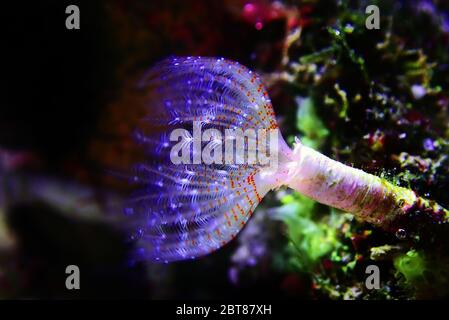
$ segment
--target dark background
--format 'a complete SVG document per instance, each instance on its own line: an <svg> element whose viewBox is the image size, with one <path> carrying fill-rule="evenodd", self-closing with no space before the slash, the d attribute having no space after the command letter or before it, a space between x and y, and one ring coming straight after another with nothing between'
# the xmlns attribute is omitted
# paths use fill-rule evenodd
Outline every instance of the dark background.
<svg viewBox="0 0 449 320"><path fill-rule="evenodd" d="M6 1L1 4L0 32L1 52L0 146L4 152L25 154L24 159L13 168L26 178L37 174L87 185L100 195L93 200L101 202L104 190L126 194L129 188L126 179L117 179L108 174L108 170L124 170L136 160L131 136L133 122L141 116L139 109L141 102L133 96L133 87L140 74L156 61L171 54L222 56L235 59L251 67L257 66L268 71L275 70L280 63L281 41L285 35L287 17L272 18L261 31L255 29L253 24L239 15L243 1L103 1L93 0L85 1L46 0L42 1ZM268 273L235 286L228 281L229 256L235 248L235 243L202 260L167 266L128 265L127 253L130 249L123 234L108 224L78 217L77 209L68 209L68 214L63 214L57 206L34 197L31 201L19 195L5 207L7 227L14 240L13 249L1 251L3 275L0 285L2 298L106 298L111 297L200 298L288 296L288 292L279 288L285 276ZM65 290L65 266L76 263L81 269L81 291ZM65 7L70 4L78 5L81 12L81 30L65 29ZM295 279L286 283L295 288Z"/></svg>

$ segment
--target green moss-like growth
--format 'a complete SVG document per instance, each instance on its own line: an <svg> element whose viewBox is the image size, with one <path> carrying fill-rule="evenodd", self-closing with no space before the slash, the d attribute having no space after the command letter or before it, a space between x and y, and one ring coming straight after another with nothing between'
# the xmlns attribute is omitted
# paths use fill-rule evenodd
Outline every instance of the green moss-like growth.
<svg viewBox="0 0 449 320"><path fill-rule="evenodd" d="M418 281L423 278L425 269L425 260L422 253L421 254L414 250L411 250L406 253L401 255L394 260L394 265L398 272L402 274L407 282L411 284Z"/></svg>
<svg viewBox="0 0 449 320"><path fill-rule="evenodd" d="M369 30L365 28L365 1L310 1L311 11L309 24L302 30L301 37L289 50L289 64L285 70L290 73L292 93L298 103L297 135L308 145L318 149L330 157L380 176L394 186L410 188L420 196L436 201L444 207L449 207L449 82L447 66L449 62L449 32L445 26L449 23L442 13L449 8L441 1L403 1L401 6L397 6L395 1L372 1L381 8L381 30ZM315 296L336 299L397 299L443 297L449 296L448 280L449 242L448 227L422 220L412 211L407 223L398 226L398 232L392 233L367 225L296 195L288 195L279 217L287 223L287 234L290 240L287 250L291 267L299 272L309 271L313 275ZM367 290L364 285L366 265L377 264L381 271L381 290Z"/></svg>
<svg viewBox="0 0 449 320"><path fill-rule="evenodd" d="M297 193L294 193L284 197L282 201L284 205L277 209L276 217L286 223L287 227L287 234L289 241L287 250L290 254L291 258L289 262L290 266L296 269L304 271L310 271L318 260L340 246L339 240L336 237L335 226L341 223L344 218L340 215L334 215L326 216L321 220L314 220L315 215L322 213L326 208L318 205L312 200Z"/></svg>

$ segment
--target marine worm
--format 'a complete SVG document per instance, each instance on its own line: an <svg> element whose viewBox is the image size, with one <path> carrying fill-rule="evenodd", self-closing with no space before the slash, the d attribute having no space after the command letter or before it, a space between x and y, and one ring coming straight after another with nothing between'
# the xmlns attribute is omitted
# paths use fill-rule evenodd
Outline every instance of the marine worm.
<svg viewBox="0 0 449 320"><path fill-rule="evenodd" d="M279 133L278 137L277 167L258 163L245 164L225 163L173 163L170 153L177 141L170 139L171 133L176 129L182 128L186 131L183 146L195 156L193 121L199 122L202 130L215 129L221 132L230 129L278 130L278 126L268 94L257 74L236 62L220 58L194 57L172 57L161 62L148 71L138 86L147 94L147 117L143 120L134 138L145 150L149 160L136 166L133 180L139 187L126 204L125 212L128 217L132 231L131 237L138 243L136 258L164 262L196 258L209 253L223 246L234 238L247 222L264 196L271 190L285 186L293 189L319 202L353 214L358 219L388 230L398 218L418 209L427 214L437 223L446 223L449 219L449 212L437 204L420 197L413 191L393 184L376 176L338 162L304 145L297 139L292 150ZM254 151L249 141L241 147L246 151Z"/></svg>

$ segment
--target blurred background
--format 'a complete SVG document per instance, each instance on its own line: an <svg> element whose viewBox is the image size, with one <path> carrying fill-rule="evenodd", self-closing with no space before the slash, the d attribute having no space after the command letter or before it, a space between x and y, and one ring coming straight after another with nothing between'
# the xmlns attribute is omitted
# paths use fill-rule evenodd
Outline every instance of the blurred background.
<svg viewBox="0 0 449 320"><path fill-rule="evenodd" d="M141 76L153 63L170 55L220 56L235 60L258 72L266 84L283 134L291 144L296 135L306 144L334 158L408 187L448 208L449 166L449 5L446 1L266 0L181 1L169 0L92 0L86 1L44 0L2 3L0 33L4 56L1 60L0 145L0 298L102 298L201 299L251 297L306 299L402 299L448 297L449 244L445 227L403 231L415 233L419 240L406 242L402 234L392 235L354 220L351 216L320 205L288 190L277 190L265 199L239 237L219 251L198 260L165 265L144 263L129 264L128 255L133 245L113 221L122 213L122 203L133 189L125 174L144 155L132 137L137 122L148 113L147 102L135 87ZM371 291L364 287L365 267L374 263L381 267L382 289ZM81 15L81 30L65 29L66 7L71 4L79 5ZM71 264L79 265L81 272L81 290L67 290L65 268ZM365 7L374 3L380 7L380 30L367 30Z"/></svg>

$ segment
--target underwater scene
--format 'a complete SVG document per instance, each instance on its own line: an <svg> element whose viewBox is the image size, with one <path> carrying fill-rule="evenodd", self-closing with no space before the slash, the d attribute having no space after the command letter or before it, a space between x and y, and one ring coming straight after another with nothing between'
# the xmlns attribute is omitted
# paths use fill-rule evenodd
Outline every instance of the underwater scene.
<svg viewBox="0 0 449 320"><path fill-rule="evenodd" d="M449 0L198 0L192 1L170 0L47 0L3 3L0 32L3 46L0 122L0 299L127 299L174 300L261 299L318 300L424 300L449 298Z"/></svg>

